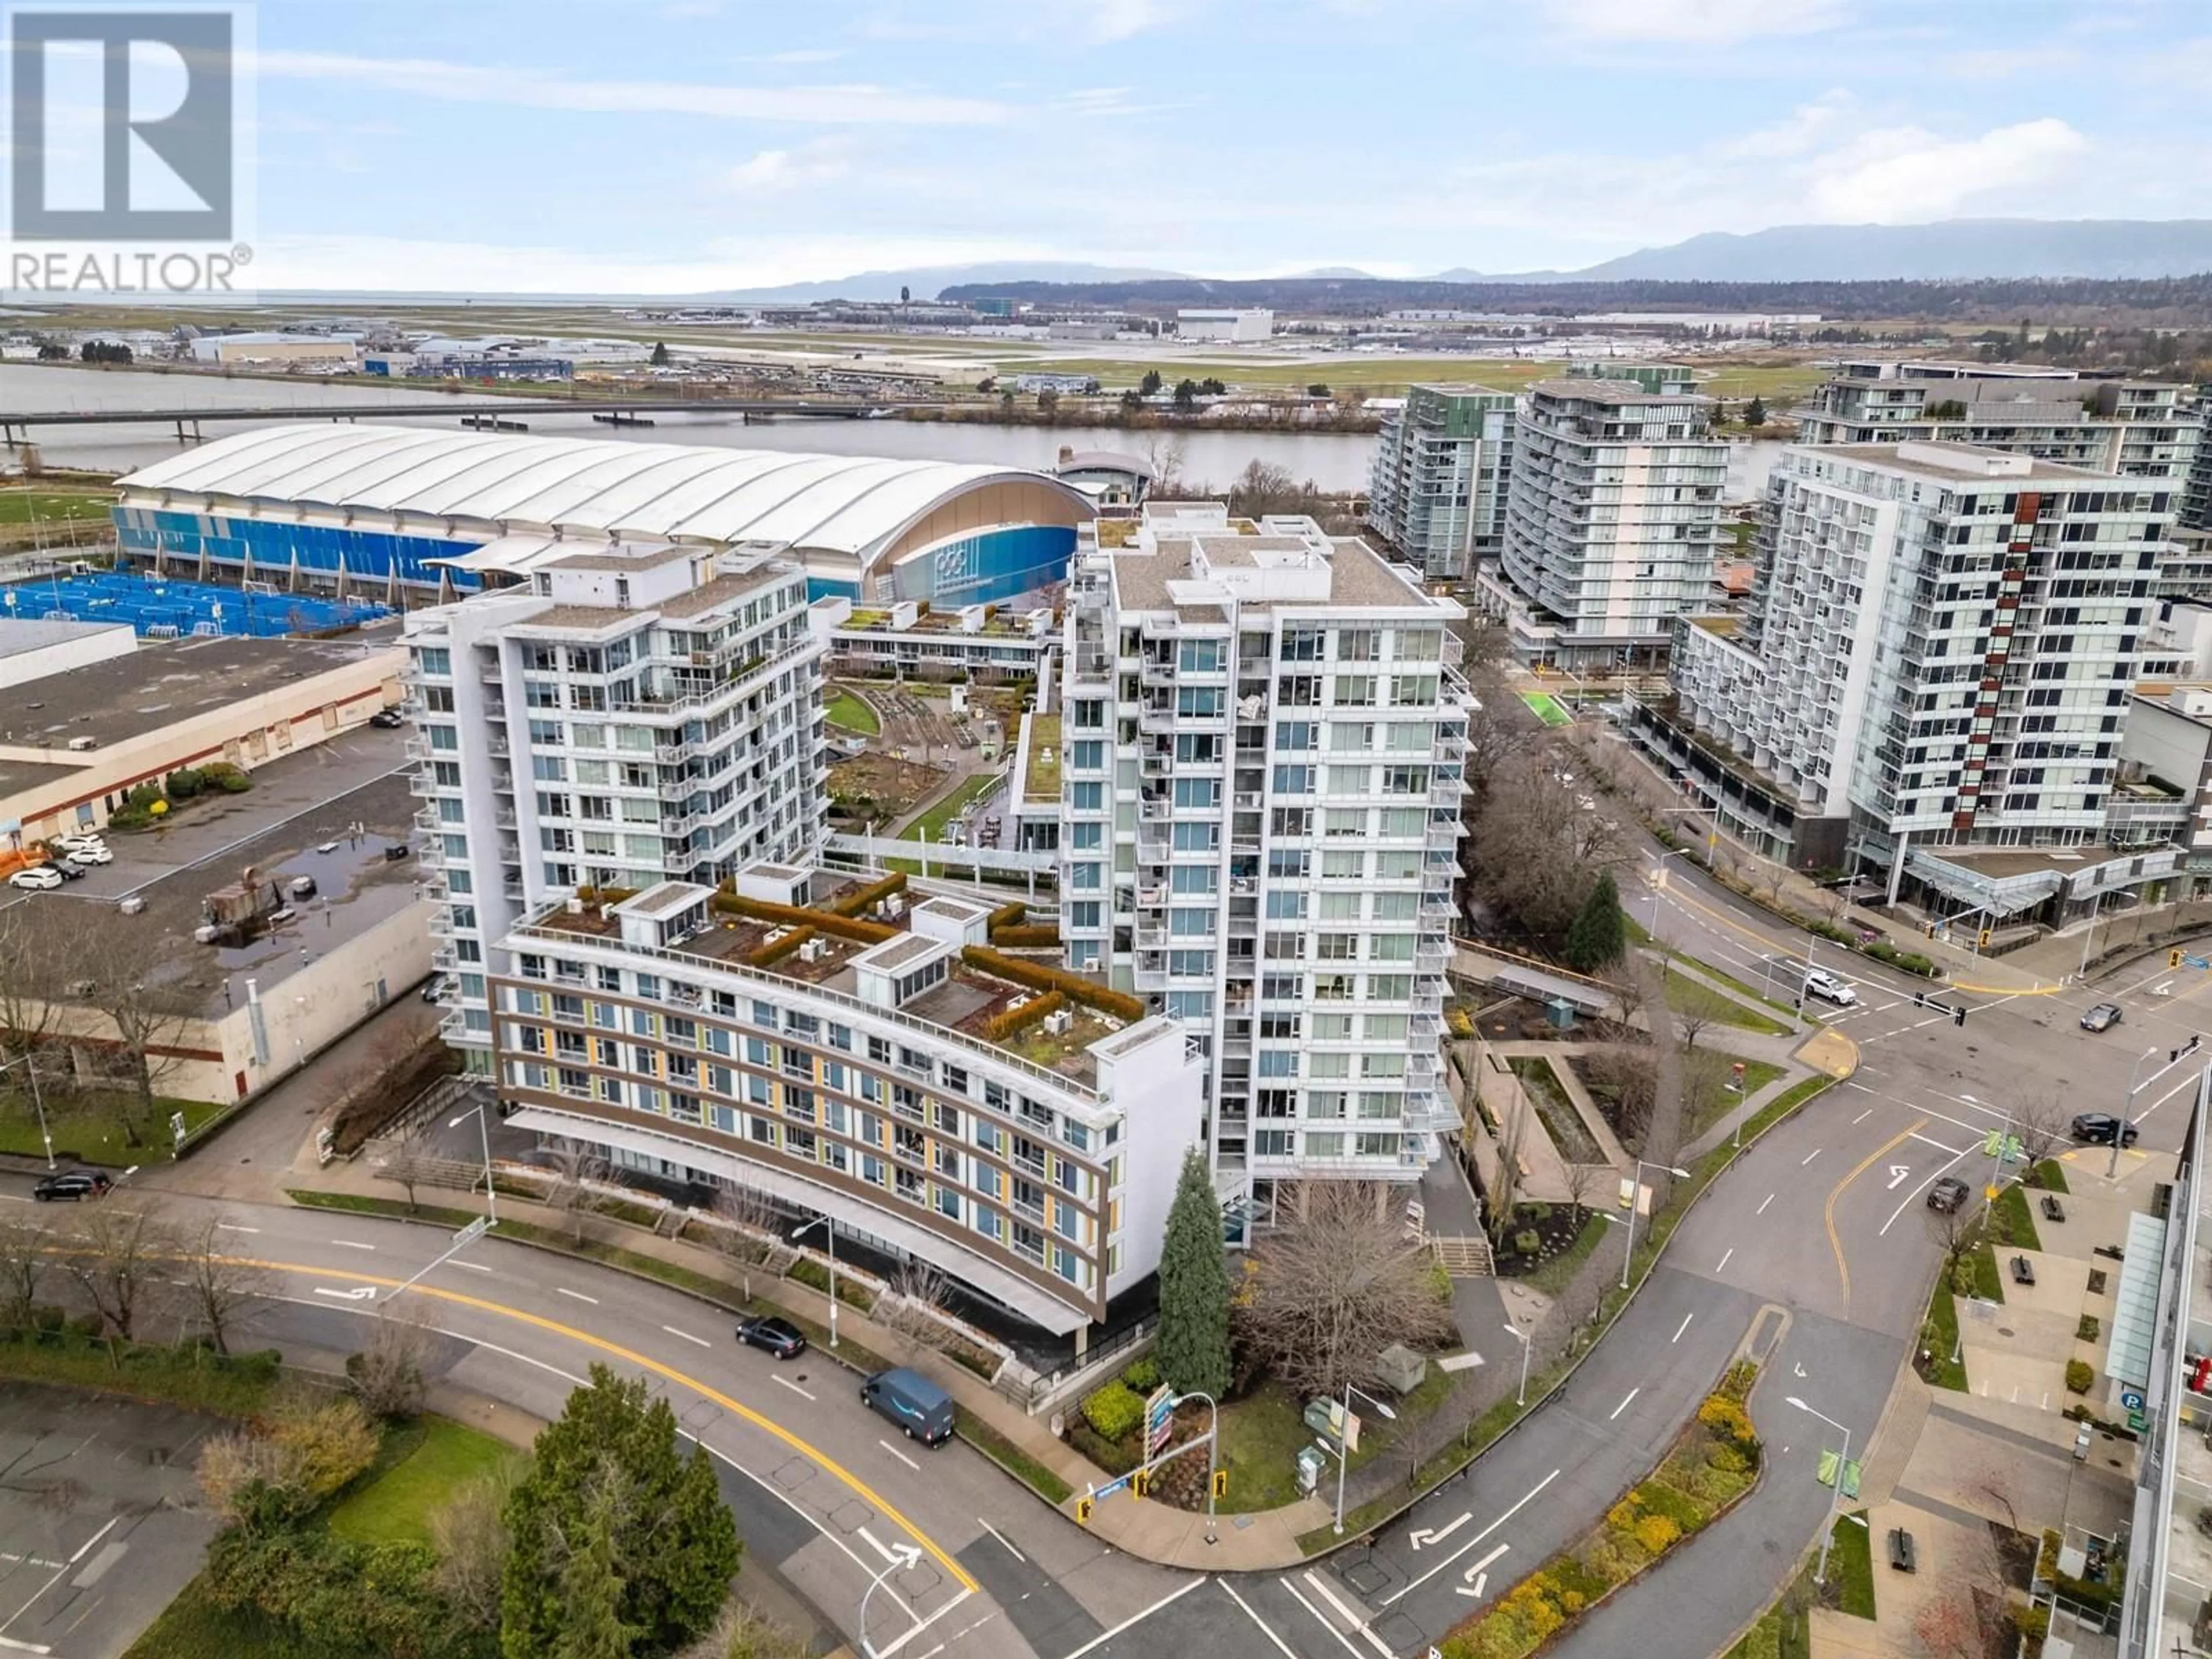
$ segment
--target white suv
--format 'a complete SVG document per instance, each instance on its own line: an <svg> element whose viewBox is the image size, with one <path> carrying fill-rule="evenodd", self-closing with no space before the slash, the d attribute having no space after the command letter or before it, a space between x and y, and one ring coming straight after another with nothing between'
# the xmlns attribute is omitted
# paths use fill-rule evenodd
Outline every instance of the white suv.
<svg viewBox="0 0 2212 1659"><path fill-rule="evenodd" d="M95 834L82 832L71 832L63 834L54 838L53 845L73 856L86 851L95 850L106 851L104 840Z"/></svg>
<svg viewBox="0 0 2212 1659"><path fill-rule="evenodd" d="M1815 996L1838 1006L1855 1006L1856 1000L1855 989L1847 981L1823 969L1815 968L1807 970L1803 988L1807 994Z"/></svg>
<svg viewBox="0 0 2212 1659"><path fill-rule="evenodd" d="M64 879L58 871L48 866L40 865L17 871L9 878L10 885L21 889L37 890L57 889L62 887Z"/></svg>
<svg viewBox="0 0 2212 1659"><path fill-rule="evenodd" d="M79 841L75 844L59 843L62 851L68 858L82 866L106 865L113 862L113 854L103 844L95 841Z"/></svg>

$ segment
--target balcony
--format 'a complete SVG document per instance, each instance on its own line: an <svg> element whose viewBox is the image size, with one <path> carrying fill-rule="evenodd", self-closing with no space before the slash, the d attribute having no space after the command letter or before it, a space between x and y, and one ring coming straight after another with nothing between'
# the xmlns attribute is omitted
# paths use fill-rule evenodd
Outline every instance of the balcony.
<svg viewBox="0 0 2212 1659"><path fill-rule="evenodd" d="M455 930L451 909L442 905L433 910L425 925L427 932L431 938L449 940L453 938Z"/></svg>
<svg viewBox="0 0 2212 1659"><path fill-rule="evenodd" d="M1171 799L1164 794L1146 794L1140 799L1139 813L1143 819L1152 822L1164 822L1171 819L1174 809Z"/></svg>
<svg viewBox="0 0 2212 1659"><path fill-rule="evenodd" d="M459 964L456 951L451 945L434 947L430 953L431 965L435 971L452 972L457 969Z"/></svg>
<svg viewBox="0 0 2212 1659"><path fill-rule="evenodd" d="M1154 750L1141 755L1139 762L1140 776L1146 778L1164 778L1170 775L1172 767L1171 755L1164 751Z"/></svg>
<svg viewBox="0 0 2212 1659"><path fill-rule="evenodd" d="M409 793L416 799L427 799L433 797L441 787L428 770L423 769L411 773L409 781Z"/></svg>
<svg viewBox="0 0 2212 1659"><path fill-rule="evenodd" d="M1140 671L1140 684L1146 688L1160 687L1171 688L1175 684L1176 678L1176 667L1173 662L1164 662L1147 658L1143 660Z"/></svg>
<svg viewBox="0 0 2212 1659"><path fill-rule="evenodd" d="M432 757L433 752L428 738L422 734L409 736L403 743L403 753L407 759L418 762L428 762Z"/></svg>
<svg viewBox="0 0 2212 1659"><path fill-rule="evenodd" d="M443 821L435 809L427 807L415 812L412 822L416 829L422 833L434 835L442 832Z"/></svg>

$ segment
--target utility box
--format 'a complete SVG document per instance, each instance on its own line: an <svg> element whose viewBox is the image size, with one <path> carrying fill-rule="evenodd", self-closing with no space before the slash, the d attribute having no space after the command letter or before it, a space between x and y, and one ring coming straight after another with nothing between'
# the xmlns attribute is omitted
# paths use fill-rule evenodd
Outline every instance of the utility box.
<svg viewBox="0 0 2212 1659"><path fill-rule="evenodd" d="M1297 1459L1297 1489L1303 1495L1310 1495L1316 1490L1326 1461L1326 1455L1316 1447L1308 1446L1299 1450Z"/></svg>
<svg viewBox="0 0 2212 1659"><path fill-rule="evenodd" d="M1573 1004L1563 999L1549 1001L1546 1006L1547 1021L1553 1028L1564 1030L1571 1029L1575 1022L1577 1011Z"/></svg>

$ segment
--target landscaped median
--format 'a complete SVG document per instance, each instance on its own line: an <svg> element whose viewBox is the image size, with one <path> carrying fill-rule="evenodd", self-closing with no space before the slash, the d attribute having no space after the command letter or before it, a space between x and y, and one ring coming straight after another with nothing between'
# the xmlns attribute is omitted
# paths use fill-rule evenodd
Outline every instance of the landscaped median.
<svg viewBox="0 0 2212 1659"><path fill-rule="evenodd" d="M1445 1659L1521 1659L1540 1650L1592 1607L1650 1568L1684 1540L1713 1523L1755 1486L1761 1465L1761 1447L1744 1406L1758 1373L1746 1360L1733 1366L1682 1430L1655 1471L1613 1504L1601 1522L1506 1592L1498 1601L1455 1627L1438 1646Z"/></svg>

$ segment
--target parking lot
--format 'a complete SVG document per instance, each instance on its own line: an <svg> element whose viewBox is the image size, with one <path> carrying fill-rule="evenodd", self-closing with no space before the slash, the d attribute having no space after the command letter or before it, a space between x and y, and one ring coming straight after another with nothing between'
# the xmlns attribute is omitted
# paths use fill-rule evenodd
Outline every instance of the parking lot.
<svg viewBox="0 0 2212 1659"><path fill-rule="evenodd" d="M68 1659L112 1659L125 1651L198 1571L216 1526L202 1509L191 1468L203 1439L222 1426L218 1419L186 1412L21 1384L0 1384L0 1649Z"/></svg>

